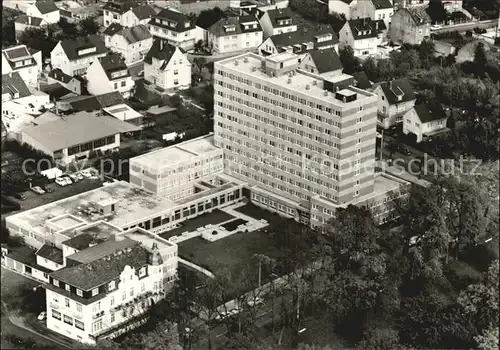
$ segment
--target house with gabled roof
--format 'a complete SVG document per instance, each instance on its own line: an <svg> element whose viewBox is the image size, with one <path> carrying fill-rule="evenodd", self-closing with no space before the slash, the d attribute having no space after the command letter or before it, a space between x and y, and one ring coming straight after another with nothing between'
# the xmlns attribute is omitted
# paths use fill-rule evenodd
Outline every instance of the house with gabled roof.
<svg viewBox="0 0 500 350"><path fill-rule="evenodd" d="M121 54L124 58L127 65L143 60L143 59L151 47L153 42L153 38L146 25L141 24L131 27L124 27L118 23L114 23L104 30L103 34L106 47L110 49L113 52Z"/></svg>
<svg viewBox="0 0 500 350"><path fill-rule="evenodd" d="M255 17L248 15L243 16L221 17L216 21L205 28L201 27L202 23L197 28L201 35L200 39L205 41L210 48L213 54L218 54L244 50L249 50L254 49L262 43L263 35L262 29L258 21Z"/></svg>
<svg viewBox="0 0 500 350"><path fill-rule="evenodd" d="M386 32L387 28L383 20L373 20L368 17L364 18L347 20L339 33L339 38L341 47L346 46L350 46L353 50L355 56L372 55L377 53L377 47L382 44L383 41L386 37Z"/></svg>
<svg viewBox="0 0 500 350"><path fill-rule="evenodd" d="M108 51L102 38L98 35L92 35L87 37L79 37L75 39L67 39L59 42L51 52L51 61L52 69L59 68L61 71L70 76L78 75L85 76L87 69L94 60L98 58L103 57L108 53Z"/></svg>
<svg viewBox="0 0 500 350"><path fill-rule="evenodd" d="M59 22L60 18L60 14L59 9L52 0L38 0L34 4L27 8L26 13L27 17L39 18L43 19L47 24L54 24Z"/></svg>
<svg viewBox="0 0 500 350"><path fill-rule="evenodd" d="M75 94L80 95L86 93L86 81L78 76L71 76L66 74L57 68L50 71L47 75L47 84L59 84L63 87Z"/></svg>
<svg viewBox="0 0 500 350"><path fill-rule="evenodd" d="M417 144L426 138L449 131L447 127L447 121L448 117L441 104L437 103L428 103L414 106L414 107L404 114L403 131L404 135L412 134L416 135Z"/></svg>
<svg viewBox="0 0 500 350"><path fill-rule="evenodd" d="M19 45L2 50L2 74L8 74L11 72L18 72L24 81L29 86L36 87L38 83L38 77L42 70L42 55L41 51L31 49L24 45Z"/></svg>
<svg viewBox="0 0 500 350"><path fill-rule="evenodd" d="M337 53L334 48L325 49L313 50L307 53L301 61L298 67L300 69L307 72L324 76L325 75L332 76L336 76L342 74L343 67L339 57Z"/></svg>
<svg viewBox="0 0 500 350"><path fill-rule="evenodd" d="M417 45L421 44L423 40L429 38L430 34L431 19L427 13L425 7L421 6L401 8L396 11L392 17L389 36L394 43L407 43L413 45Z"/></svg>
<svg viewBox="0 0 500 350"><path fill-rule="evenodd" d="M358 1L357 6L353 12L352 18L363 18L368 17L374 20L383 20L387 28L389 28L389 23L391 22L391 18L394 12L394 8L392 0L367 0L365 1Z"/></svg>
<svg viewBox="0 0 500 350"><path fill-rule="evenodd" d="M50 103L49 95L39 91L29 88L18 72L11 72L1 76L2 90L2 119L9 132L17 132L23 124L34 116L41 114L41 109Z"/></svg>
<svg viewBox="0 0 500 350"><path fill-rule="evenodd" d="M88 82L87 89L90 94L95 95L99 95L112 92L117 91L125 98L130 97L135 86L135 82L132 78L123 58L119 54L113 53L97 59L92 62L87 71L87 78Z"/></svg>
<svg viewBox="0 0 500 350"><path fill-rule="evenodd" d="M313 28L303 28L294 32L274 35L264 40L264 41L258 48L258 55L267 56L279 53L286 52L294 53L303 56L310 50L334 48L338 53L339 40L330 25L320 25Z"/></svg>
<svg viewBox="0 0 500 350"><path fill-rule="evenodd" d="M191 84L191 64L188 60L185 51L178 47L169 44L165 44L162 39L156 39L144 60L144 76L145 80L153 84L163 91L172 91L189 88Z"/></svg>
<svg viewBox="0 0 500 350"><path fill-rule="evenodd" d="M151 6L147 4L134 7L125 12L122 16L121 25L127 27L131 27L139 25L148 25L152 17L156 16L156 10Z"/></svg>
<svg viewBox="0 0 500 350"><path fill-rule="evenodd" d="M264 37L267 37L280 34L293 32L297 31L298 28L294 18L293 13L291 9L287 7L288 8L277 8L269 10L260 15L259 21L264 33Z"/></svg>
<svg viewBox="0 0 500 350"><path fill-rule="evenodd" d="M149 28L152 35L156 38L160 38L167 44L179 47L185 51L193 49L196 39L196 27L195 22L191 21L186 15L172 8L168 8L161 11L152 18L149 23Z"/></svg>
<svg viewBox="0 0 500 350"><path fill-rule="evenodd" d="M107 2L103 7L103 22L106 27L114 23L118 23L126 27L130 27L142 24L146 25L156 13L153 7L148 4L145 4L133 7L129 1L119 0L113 0Z"/></svg>
<svg viewBox="0 0 500 350"><path fill-rule="evenodd" d="M358 4L358 0L328 0L328 9L329 13L338 13L343 14L346 18L348 20L352 18L352 14L356 9Z"/></svg>
<svg viewBox="0 0 500 350"><path fill-rule="evenodd" d="M48 24L45 20L41 18L28 16L24 14L20 14L22 15L17 16L14 22L15 33L15 37L18 42L23 34L28 28L40 29L48 25Z"/></svg>
<svg viewBox="0 0 500 350"><path fill-rule="evenodd" d="M408 78L402 78L377 84L373 91L378 97L378 115L377 122L380 127L386 129L403 122L403 115L414 107L416 101L416 97L410 84Z"/></svg>

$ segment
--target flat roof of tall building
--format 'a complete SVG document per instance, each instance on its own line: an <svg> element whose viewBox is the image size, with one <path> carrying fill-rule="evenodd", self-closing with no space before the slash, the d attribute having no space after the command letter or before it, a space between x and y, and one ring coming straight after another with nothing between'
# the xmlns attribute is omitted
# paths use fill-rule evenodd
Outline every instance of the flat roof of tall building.
<svg viewBox="0 0 500 350"><path fill-rule="evenodd" d="M188 160L189 158L193 158L215 150L219 150L221 149L215 146L212 133L204 136L183 142L179 144L167 147L141 155L130 159L131 164L138 164L147 169L157 170L167 166Z"/></svg>
<svg viewBox="0 0 500 350"><path fill-rule="evenodd" d="M105 186L51 203L8 217L9 223L33 230L42 234L47 233L46 222L49 220L70 214L71 216L88 223L104 220L113 225L121 228L135 223L177 206L176 203L160 197L144 189L124 181L120 181L111 183ZM112 199L115 203L115 212L107 215L99 214L90 209L102 201ZM74 234L68 234L69 238Z"/></svg>
<svg viewBox="0 0 500 350"><path fill-rule="evenodd" d="M323 87L324 78L320 76L309 73L305 73L300 70L295 70L294 75L284 74L276 77L271 77L262 70L262 63L266 58L253 53L247 53L219 61L214 64L225 66L231 69L262 80L274 84L281 86L299 93L341 106L347 106L352 102L344 102L335 98L335 93L329 92L325 95L325 90ZM357 94L357 98L354 102L371 97L376 99L375 94L351 86L345 89ZM284 51L284 53L272 55L272 60L277 60L280 55L289 60L293 54ZM298 61L299 56L295 55Z"/></svg>

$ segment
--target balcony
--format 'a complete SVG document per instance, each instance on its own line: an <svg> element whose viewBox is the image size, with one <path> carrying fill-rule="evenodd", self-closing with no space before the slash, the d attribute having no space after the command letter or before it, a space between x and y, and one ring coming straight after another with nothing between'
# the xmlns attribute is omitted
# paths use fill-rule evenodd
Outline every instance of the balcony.
<svg viewBox="0 0 500 350"><path fill-rule="evenodd" d="M103 316L104 315L104 311L99 311L101 312L95 313L92 317L92 319L96 319Z"/></svg>

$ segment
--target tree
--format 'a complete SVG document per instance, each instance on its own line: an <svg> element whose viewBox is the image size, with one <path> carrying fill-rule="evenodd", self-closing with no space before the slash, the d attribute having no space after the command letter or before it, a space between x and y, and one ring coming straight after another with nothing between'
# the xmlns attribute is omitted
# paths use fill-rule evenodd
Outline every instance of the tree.
<svg viewBox="0 0 500 350"><path fill-rule="evenodd" d="M429 5L426 10L427 14L430 16L432 23L434 23L439 22L437 23L444 22L447 18L447 12L444 7L441 0L430 0Z"/></svg>
<svg viewBox="0 0 500 350"><path fill-rule="evenodd" d="M356 72L360 67L359 59L354 55L354 51L351 47L347 45L340 49L339 56L340 59L344 68L344 73L349 74Z"/></svg>
<svg viewBox="0 0 500 350"><path fill-rule="evenodd" d="M20 35L19 42L26 45L32 49L41 50L43 57L50 57L50 54L54 47L55 47L58 41L53 38L49 38L45 30L38 28L28 28Z"/></svg>
<svg viewBox="0 0 500 350"><path fill-rule="evenodd" d="M199 39L201 40L199 40L195 43L194 48L195 52L199 52L202 51L204 44L203 40Z"/></svg>
<svg viewBox="0 0 500 350"><path fill-rule="evenodd" d="M378 76L378 72L377 63L373 57L368 57L362 64L364 72L365 72L368 78L372 81L378 82L379 81Z"/></svg>
<svg viewBox="0 0 500 350"><path fill-rule="evenodd" d="M85 19L84 19L79 22L80 31L80 35L83 36L87 36L97 34L99 33L100 26L99 25L93 17L89 17Z"/></svg>
<svg viewBox="0 0 500 350"><path fill-rule="evenodd" d="M362 349L380 349L380 350L401 348L399 341L399 335L397 330L393 328L389 327L377 327L373 328L370 328L365 331L363 335L363 339L357 346L357 348Z"/></svg>
<svg viewBox="0 0 500 350"><path fill-rule="evenodd" d="M475 341L477 342L477 346L479 349L483 349L487 350L492 349L498 349L499 347L499 330L498 325L493 325L492 327L484 331L481 335L474 337Z"/></svg>
<svg viewBox="0 0 500 350"><path fill-rule="evenodd" d="M483 70L487 63L487 59L484 45L482 42L478 42L475 47L474 54L474 62L478 70L479 71Z"/></svg>
<svg viewBox="0 0 500 350"><path fill-rule="evenodd" d="M498 277L499 263L497 259L492 264L484 276L483 281L469 286L466 290L461 292L458 299L458 303L467 316L471 317L481 334L489 329L493 325L498 326L499 308L499 300Z"/></svg>
<svg viewBox="0 0 500 350"><path fill-rule="evenodd" d="M203 68L205 65L207 61L206 60L204 57L197 57L195 58L194 58L193 62L197 67L199 72L201 73Z"/></svg>
<svg viewBox="0 0 500 350"><path fill-rule="evenodd" d="M76 24L68 21L65 17L61 17L58 23L59 27L61 28L63 37L59 39L64 39L68 38L72 39L77 37L79 34L79 32Z"/></svg>

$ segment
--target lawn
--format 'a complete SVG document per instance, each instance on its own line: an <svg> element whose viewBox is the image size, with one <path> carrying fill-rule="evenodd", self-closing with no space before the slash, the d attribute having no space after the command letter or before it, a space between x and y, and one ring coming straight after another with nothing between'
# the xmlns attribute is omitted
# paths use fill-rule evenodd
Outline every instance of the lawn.
<svg viewBox="0 0 500 350"><path fill-rule="evenodd" d="M180 228L176 228L160 235L162 238L167 239L173 236L180 235L185 232L191 232L196 231L198 227L203 227L210 224L212 225L216 225L229 220L234 219L234 217L227 213L217 209L209 213L203 214L195 218L182 222Z"/></svg>
<svg viewBox="0 0 500 350"><path fill-rule="evenodd" d="M238 219L231 221L221 226L224 228L228 231L230 232L235 230L239 225L243 225L247 223L248 221L241 219Z"/></svg>
<svg viewBox="0 0 500 350"><path fill-rule="evenodd" d="M275 243L272 237L260 230L258 231L243 233L237 233L223 239L213 242L209 242L199 237L184 241L179 243L179 255L183 258L215 273L227 268L232 276L237 276L245 266L252 265L256 266L255 273L255 287L258 283L257 274L257 268L258 264L254 257L254 254L263 254L275 258L279 256L279 250L275 247Z"/></svg>

